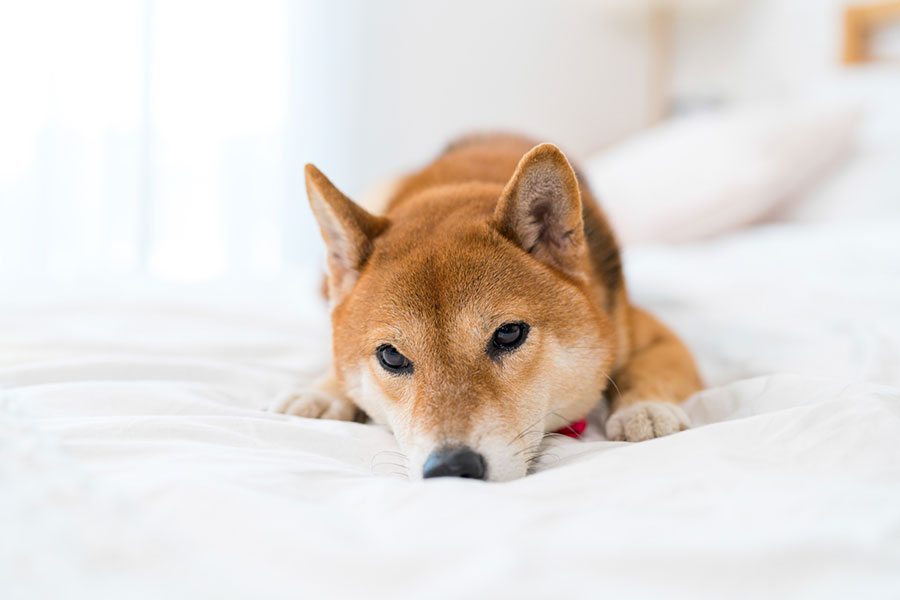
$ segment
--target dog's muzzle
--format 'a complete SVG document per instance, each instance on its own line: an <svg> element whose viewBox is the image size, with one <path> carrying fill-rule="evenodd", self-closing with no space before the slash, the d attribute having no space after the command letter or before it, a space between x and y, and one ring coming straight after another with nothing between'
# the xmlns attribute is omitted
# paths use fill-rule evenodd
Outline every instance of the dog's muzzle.
<svg viewBox="0 0 900 600"><path fill-rule="evenodd" d="M484 457L480 454L466 447L443 447L437 449L429 456L424 465L423 478L446 477L455 477L477 479L486 479L486 467Z"/></svg>

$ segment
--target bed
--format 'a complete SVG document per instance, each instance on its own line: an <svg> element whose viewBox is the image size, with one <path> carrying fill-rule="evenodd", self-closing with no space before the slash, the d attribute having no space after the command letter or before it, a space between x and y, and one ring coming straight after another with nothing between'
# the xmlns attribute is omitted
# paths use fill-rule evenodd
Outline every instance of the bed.
<svg viewBox="0 0 900 600"><path fill-rule="evenodd" d="M534 475L501 485L447 478L411 484L391 433L375 425L311 420L268 413L264 408L282 390L310 381L329 364L328 313L317 293L317 272L300 272L277 279L188 286L134 280L19 283L3 287L0 302L0 591L4 598L352 598L567 597L801 598L896 597L900 594L900 216L876 201L884 186L855 187L857 205L878 207L852 220L828 214L835 191L817 190L818 209L778 206L783 217L726 226L727 231L675 241L628 244L624 260L634 302L660 315L694 350L708 387L685 404L695 428L677 435L638 444L607 442L602 435L603 409L595 410L583 440L549 438ZM836 187L851 185L836 174Z"/></svg>

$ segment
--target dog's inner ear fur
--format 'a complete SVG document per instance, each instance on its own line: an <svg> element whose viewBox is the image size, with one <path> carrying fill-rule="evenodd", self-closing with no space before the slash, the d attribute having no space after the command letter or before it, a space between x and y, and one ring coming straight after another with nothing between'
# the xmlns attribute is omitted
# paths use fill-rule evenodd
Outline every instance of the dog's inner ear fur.
<svg viewBox="0 0 900 600"><path fill-rule="evenodd" d="M580 192L574 171L562 152L553 144L541 144L524 155L502 194L492 219L492 225L505 237L539 260L555 268L574 276L583 277L585 246Z"/></svg>
<svg viewBox="0 0 900 600"><path fill-rule="evenodd" d="M375 238L383 232L389 224L388 219L370 214L343 194L315 166L308 164L305 170L307 194L327 249L328 285L328 296L332 306L339 304L352 289L372 251Z"/></svg>

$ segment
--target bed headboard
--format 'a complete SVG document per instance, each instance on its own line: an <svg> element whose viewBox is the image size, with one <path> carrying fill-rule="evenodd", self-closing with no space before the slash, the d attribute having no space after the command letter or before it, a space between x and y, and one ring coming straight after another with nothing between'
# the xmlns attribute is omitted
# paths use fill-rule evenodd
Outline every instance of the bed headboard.
<svg viewBox="0 0 900 600"><path fill-rule="evenodd" d="M847 6L844 15L843 63L850 65L872 62L877 59L872 51L872 41L873 33L880 29L891 26L900 27L900 1L886 1Z"/></svg>

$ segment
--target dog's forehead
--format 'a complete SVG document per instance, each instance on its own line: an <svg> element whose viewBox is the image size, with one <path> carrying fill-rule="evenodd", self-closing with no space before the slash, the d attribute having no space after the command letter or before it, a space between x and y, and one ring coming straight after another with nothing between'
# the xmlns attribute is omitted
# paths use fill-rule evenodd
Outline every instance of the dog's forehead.
<svg viewBox="0 0 900 600"><path fill-rule="evenodd" d="M446 348L445 353L470 353L474 344L486 344L492 332L504 323L524 320L534 327L564 329L571 320L574 305L582 306L577 291L549 268L491 230L486 224L430 231L428 236L413 236L398 229L378 241L369 263L340 321L358 333L364 331L357 348L367 353L372 345L390 343L409 352L432 352L434 348Z"/></svg>
<svg viewBox="0 0 900 600"><path fill-rule="evenodd" d="M534 277L527 266L502 252L493 252L470 248L464 249L458 247L438 248L418 253L395 262L383 290L393 311L419 321L443 327L480 317L488 321L496 318L499 312L515 311L527 298L525 290L534 287L529 285Z"/></svg>

